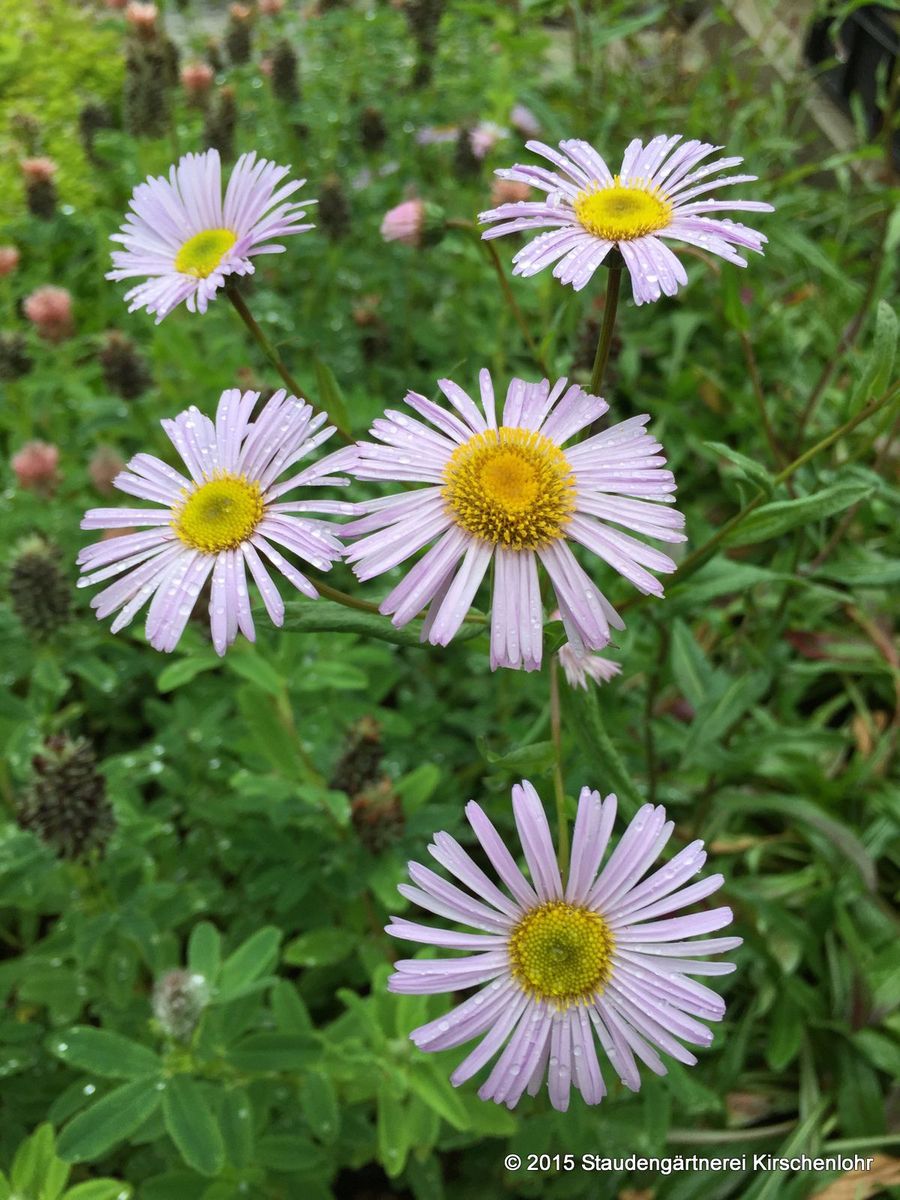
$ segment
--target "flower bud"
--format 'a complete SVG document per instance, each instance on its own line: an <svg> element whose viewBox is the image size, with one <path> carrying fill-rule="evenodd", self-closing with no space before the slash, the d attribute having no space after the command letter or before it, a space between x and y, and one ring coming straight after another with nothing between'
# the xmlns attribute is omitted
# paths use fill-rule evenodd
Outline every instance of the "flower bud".
<svg viewBox="0 0 900 1200"><path fill-rule="evenodd" d="M300 93L297 56L290 42L286 39L281 39L276 44L271 56L271 76L273 92L278 99L286 103L292 103L299 99Z"/></svg>
<svg viewBox="0 0 900 1200"><path fill-rule="evenodd" d="M181 969L173 969L159 977L153 989L152 1004L154 1016L165 1033L176 1041L187 1041L194 1031L209 999L209 987L204 976Z"/></svg>
<svg viewBox="0 0 900 1200"><path fill-rule="evenodd" d="M159 11L157 5L153 3L145 3L140 0L130 0L126 7L125 12L126 21L139 37L150 41L156 36Z"/></svg>
<svg viewBox="0 0 900 1200"><path fill-rule="evenodd" d="M24 628L33 637L39 640L49 637L68 621L71 607L71 583L63 575L60 566L61 553L58 546L36 535L21 542L16 549L9 571L9 592L12 606Z"/></svg>
<svg viewBox="0 0 900 1200"><path fill-rule="evenodd" d="M51 495L59 481L57 470L61 451L55 445L41 441L30 441L11 458L11 466L19 485L23 488L47 496Z"/></svg>
<svg viewBox="0 0 900 1200"><path fill-rule="evenodd" d="M32 365L32 361L28 353L26 337L17 331L2 331L0 335L0 381L11 381L22 377L30 371Z"/></svg>
<svg viewBox="0 0 900 1200"><path fill-rule="evenodd" d="M339 177L335 175L329 175L323 180L319 190L319 202L317 208L319 223L332 240L338 240L346 234L350 226L351 214L345 191Z"/></svg>
<svg viewBox="0 0 900 1200"><path fill-rule="evenodd" d="M30 214L48 221L55 215L57 200L55 177L57 169L55 162L47 157L26 158L20 163L25 182L26 202Z"/></svg>
<svg viewBox="0 0 900 1200"><path fill-rule="evenodd" d="M17 818L21 827L32 831L51 848L59 858L81 861L94 853L103 854L116 825L114 813L106 795L106 782L97 770L94 750L84 738L74 741L63 735L55 735L47 739L40 753L34 760L34 778L17 805Z"/></svg>
<svg viewBox="0 0 900 1200"><path fill-rule="evenodd" d="M446 217L444 211L440 206L418 199L403 202L387 212L382 222L380 232L385 241L398 241L404 244L418 248L436 245L442 238L446 229Z"/></svg>
<svg viewBox="0 0 900 1200"><path fill-rule="evenodd" d="M52 285L37 289L26 298L23 304L24 314L33 324L39 336L50 342L61 342L74 334L71 294L66 290Z"/></svg>
<svg viewBox="0 0 900 1200"><path fill-rule="evenodd" d="M402 836L405 826L405 817L400 799L394 791L390 780L384 777L377 783L365 789L354 798L351 804L351 822L360 841L369 854L380 855Z"/></svg>
<svg viewBox="0 0 900 1200"><path fill-rule="evenodd" d="M517 133L526 138L535 138L541 134L541 125L534 113L522 103L516 103L511 110L509 118L510 123Z"/></svg>
<svg viewBox="0 0 900 1200"><path fill-rule="evenodd" d="M531 190L528 185L520 182L495 178L491 187L491 200L493 208L504 204L526 201L531 197Z"/></svg>
<svg viewBox="0 0 900 1200"><path fill-rule="evenodd" d="M372 106L363 109L360 119L359 130L361 143L364 149L370 152L376 152L382 148L387 138L387 130L381 110Z"/></svg>
<svg viewBox="0 0 900 1200"><path fill-rule="evenodd" d="M113 481L120 472L124 470L126 464L122 457L114 448L104 445L97 448L90 459L88 467L88 473L94 487L102 494L108 495L114 493Z"/></svg>
<svg viewBox="0 0 900 1200"><path fill-rule="evenodd" d="M215 77L215 72L212 66L203 62L192 62L185 65L181 70L180 77L181 84L190 104L196 107L202 107L212 87Z"/></svg>
<svg viewBox="0 0 900 1200"><path fill-rule="evenodd" d="M224 40L230 61L234 65L243 65L250 61L252 51L251 30L252 10L244 4L235 3L230 6L230 19L225 35Z"/></svg>
<svg viewBox="0 0 900 1200"><path fill-rule="evenodd" d="M18 250L15 246L9 245L0 246L0 277L4 277L13 273L17 270L20 260L20 255Z"/></svg>
<svg viewBox="0 0 900 1200"><path fill-rule="evenodd" d="M109 390L125 399L135 399L148 389L152 382L152 377L145 359L138 352L132 339L117 330L106 332L99 354L105 384Z"/></svg>
<svg viewBox="0 0 900 1200"><path fill-rule="evenodd" d="M233 86L227 85L219 89L213 104L208 108L204 128L204 140L208 146L218 150L223 159L228 160L234 158L234 142L237 118L236 96Z"/></svg>

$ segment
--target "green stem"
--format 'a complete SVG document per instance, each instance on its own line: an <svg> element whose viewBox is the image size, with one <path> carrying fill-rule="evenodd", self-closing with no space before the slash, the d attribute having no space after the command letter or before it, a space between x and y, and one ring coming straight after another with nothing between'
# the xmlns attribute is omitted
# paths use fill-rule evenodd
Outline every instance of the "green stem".
<svg viewBox="0 0 900 1200"><path fill-rule="evenodd" d="M872 416L900 395L900 387L894 386L880 397L872 400L854 416L820 440L788 465L773 478L773 485L778 485L785 482L812 459ZM768 494L761 490L711 537L685 559L671 577L670 586L684 582L704 564L714 550L754 511L768 499ZM642 596L620 606L621 611L641 601Z"/></svg>
<svg viewBox="0 0 900 1200"><path fill-rule="evenodd" d="M229 300L251 334L292 394L299 398L308 398L305 392L289 371L275 348L253 316L243 297L237 289L233 282L229 280L224 289ZM340 438L347 444L353 444L354 439L341 423L325 411L330 423L334 425Z"/></svg>
<svg viewBox="0 0 900 1200"><path fill-rule="evenodd" d="M560 871L564 878L568 867L569 851L568 824L565 809L565 790L562 770L561 719L558 656L553 654L550 660L550 707L551 735L554 753L553 778L558 830L558 860Z"/></svg>
<svg viewBox="0 0 900 1200"><path fill-rule="evenodd" d="M590 393L595 396L600 396L603 378L608 363L617 311L622 271L622 266L609 266L608 273L606 297L601 328L591 376Z"/></svg>
<svg viewBox="0 0 900 1200"><path fill-rule="evenodd" d="M518 304L493 241L483 239L477 226L472 222L460 219L451 219L446 222L448 228L460 229L471 234L485 251L497 276L505 302L523 336L532 358L544 376L549 378L550 372L547 363L535 341L528 323Z"/></svg>

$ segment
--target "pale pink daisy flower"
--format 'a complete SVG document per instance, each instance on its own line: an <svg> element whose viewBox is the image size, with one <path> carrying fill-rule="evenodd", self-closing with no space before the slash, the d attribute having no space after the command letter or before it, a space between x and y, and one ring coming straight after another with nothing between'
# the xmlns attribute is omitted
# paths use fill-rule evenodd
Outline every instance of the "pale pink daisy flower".
<svg viewBox="0 0 900 1200"><path fill-rule="evenodd" d="M537 141L526 142L527 148L551 162L557 170L521 164L495 172L502 178L524 183L548 193L544 201L502 205L479 215L480 222L500 222L482 235L485 240L517 232L551 228L524 246L514 257L514 273L529 278L554 262L553 275L576 290L582 289L615 247L630 273L635 303L639 304L672 295L688 281L683 265L661 238L671 239L703 248L738 266L748 265L734 247L761 253L766 237L743 224L709 215L724 211L774 212L772 205L758 201L698 199L714 189L755 180L754 175L726 175L709 181L709 176L741 164L742 157L723 158L697 166L721 147L693 140L680 144L681 135L653 137L646 145L636 138L627 147L618 173L614 175L600 155L589 143L574 139L559 143L559 151Z"/></svg>
<svg viewBox="0 0 900 1200"><path fill-rule="evenodd" d="M114 482L119 490L159 504L160 508L91 509L81 523L84 530L148 526L144 531L85 547L77 557L83 573L78 586L90 586L115 576L122 576L90 602L100 620L117 611L112 632L125 628L149 600L146 635L154 649L171 652L178 643L203 585L212 577L209 607L213 645L221 656L240 630L251 642L256 638L248 591L247 570L260 591L268 616L277 627L284 622L284 604L264 562L264 558L305 596L317 597L316 587L275 547L283 548L320 570L327 571L343 551L329 524L305 513L347 513L351 505L329 500L282 500L283 495L299 487L347 484L347 479L331 475L347 461L348 450L339 451L278 483L278 478L327 440L335 430L305 402L278 390L251 421L259 392L223 391L214 422L194 407L161 424L187 467L187 477L151 454L137 454Z"/></svg>
<svg viewBox="0 0 900 1200"><path fill-rule="evenodd" d="M125 224L111 237L126 248L112 253L113 269L105 278L116 280L140 277L145 280L124 295L131 311L144 308L160 320L184 301L189 311L203 313L228 276L254 273L253 256L285 250L273 240L314 228L300 222L312 201L286 202L306 181L302 179L278 186L290 170L249 153L241 156L232 170L223 201L220 155L213 148L201 154L188 153L169 171L169 178L152 177L135 187Z"/></svg>
<svg viewBox="0 0 900 1200"><path fill-rule="evenodd" d="M395 917L385 929L395 937L449 950L470 951L466 957L400 960L388 982L389 991L412 995L449 993L477 987L481 990L443 1016L414 1030L409 1036L419 1049L433 1053L481 1039L449 1078L458 1087L500 1053L478 1096L514 1108L525 1091L535 1096L546 1078L551 1105L562 1112L568 1108L572 1083L588 1105L600 1103L607 1091L596 1049L598 1040L614 1073L632 1092L640 1089L639 1061L659 1076L668 1071L659 1051L691 1066L697 1057L681 1043L707 1048L714 1038L706 1023L722 1020L726 1007L720 995L689 977L732 973L733 963L704 961L741 945L741 937L701 938L730 924L733 912L724 906L680 916L669 915L707 898L724 883L719 873L682 888L706 863L703 841L694 841L648 876L675 827L661 806L645 805L633 817L599 875L616 815L616 798L583 788L580 795L567 880L563 884L544 808L532 785L525 780L512 788L513 814L531 880L522 873L498 832L478 804L470 801L465 811L480 846L506 890L496 885L451 835L437 832L427 850L467 891L414 861L408 865L413 886L400 884L401 895L428 911L478 933L431 927Z"/></svg>
<svg viewBox="0 0 900 1200"><path fill-rule="evenodd" d="M445 379L437 383L455 413L412 391L405 402L429 424L390 409L369 431L381 444L359 443L351 472L359 479L425 483L426 487L365 502L357 507L366 514L344 526L342 532L355 540L345 553L359 579L368 580L399 565L431 542L435 542L380 605L396 626L403 626L430 604L422 635L433 644L446 645L458 631L489 567L493 563L490 665L535 670L541 665L543 615L537 565L540 561L549 575L569 640L580 648L600 650L610 641L610 626L621 629L624 623L575 558L570 542L582 545L647 594L662 595L662 586L647 568L668 573L676 567L669 557L614 526L668 542L683 542L683 516L671 507L675 483L658 444L644 427L650 416L636 416L565 448L565 443L608 411L606 402L561 378L554 385L511 380L499 424L490 372L480 371L480 407L456 383Z"/></svg>
<svg viewBox="0 0 900 1200"><path fill-rule="evenodd" d="M563 669L567 681L570 686L588 690L588 677L599 683L608 683L621 672L621 664L597 654L588 654L567 642L558 651L559 662Z"/></svg>

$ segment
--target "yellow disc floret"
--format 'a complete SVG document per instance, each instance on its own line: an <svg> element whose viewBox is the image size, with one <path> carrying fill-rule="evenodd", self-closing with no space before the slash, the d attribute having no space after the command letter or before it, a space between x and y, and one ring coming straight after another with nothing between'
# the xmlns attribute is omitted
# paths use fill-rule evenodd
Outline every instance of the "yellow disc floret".
<svg viewBox="0 0 900 1200"><path fill-rule="evenodd" d="M264 506L261 491L257 483L229 473L221 473L209 479L188 495L173 517L172 526L181 541L195 549L210 553L236 548L250 537L264 514Z"/></svg>
<svg viewBox="0 0 900 1200"><path fill-rule="evenodd" d="M219 266L226 254L237 241L237 235L228 228L214 228L197 233L184 243L175 258L175 268L178 272L198 278L206 278Z"/></svg>
<svg viewBox="0 0 900 1200"><path fill-rule="evenodd" d="M559 537L575 506L575 480L566 457L556 444L540 433L516 427L503 426L474 436L455 450L444 471L443 495L456 523L479 539L514 550L540 548Z"/></svg>
<svg viewBox="0 0 900 1200"><path fill-rule="evenodd" d="M618 176L614 176L612 183L606 186L597 185L594 189L579 192L573 203L575 215L584 228L599 238L611 241L628 241L654 233L667 226L671 221L672 205L659 190L640 179L630 179L623 184Z"/></svg>
<svg viewBox="0 0 900 1200"><path fill-rule="evenodd" d="M607 923L598 913L560 901L549 901L527 912L511 932L509 943L510 966L516 980L534 998L550 1002L561 1008L588 1002L602 992L611 973L611 963L615 942Z"/></svg>

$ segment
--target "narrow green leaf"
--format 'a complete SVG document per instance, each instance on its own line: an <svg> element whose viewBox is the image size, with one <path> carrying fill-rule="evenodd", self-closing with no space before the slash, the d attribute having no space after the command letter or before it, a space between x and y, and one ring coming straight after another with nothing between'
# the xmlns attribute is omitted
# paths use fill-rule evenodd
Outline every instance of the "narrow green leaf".
<svg viewBox="0 0 900 1200"><path fill-rule="evenodd" d="M337 1095L334 1086L329 1077L318 1071L306 1073L299 1086L300 1105L305 1119L311 1130L320 1141L327 1143L334 1142L339 1132L340 1118Z"/></svg>
<svg viewBox="0 0 900 1200"><path fill-rule="evenodd" d="M672 673L680 689L686 698L695 709L708 699L716 685L716 673L696 640L690 628L684 621L676 620L671 626L670 657Z"/></svg>
<svg viewBox="0 0 900 1200"><path fill-rule="evenodd" d="M307 1068L319 1058L321 1051L316 1039L307 1036L276 1033L256 1033L243 1039L228 1051L228 1061L239 1070L250 1072L284 1072Z"/></svg>
<svg viewBox="0 0 900 1200"><path fill-rule="evenodd" d="M221 936L217 928L209 921L202 921L192 928L188 943L188 965L191 972L203 976L208 983L214 984L218 977L221 959Z"/></svg>
<svg viewBox="0 0 900 1200"><path fill-rule="evenodd" d="M84 1182L76 1185L65 1193L64 1200L130 1200L134 1193L131 1185L125 1182L113 1179L98 1179Z"/></svg>
<svg viewBox="0 0 900 1200"><path fill-rule="evenodd" d="M379 1158L386 1173L391 1178L396 1178L402 1173L409 1152L408 1127L405 1118L405 1107L393 1092L388 1082L382 1080L379 1084L377 1095L377 1139Z"/></svg>
<svg viewBox="0 0 900 1200"><path fill-rule="evenodd" d="M720 694L711 696L697 707L690 728L690 732L682 750L682 760L688 762L702 748L720 740L765 692L770 679L764 671L754 671L731 680Z"/></svg>
<svg viewBox="0 0 900 1200"><path fill-rule="evenodd" d="M632 780L625 764L609 735L604 724L595 690L567 689L563 694L565 712L573 718L572 727L590 764L596 768L598 779L602 777L603 788L615 792L623 810L635 811L646 801L639 788Z"/></svg>
<svg viewBox="0 0 900 1200"><path fill-rule="evenodd" d="M253 1110L248 1093L243 1087L227 1091L223 1098L220 1116L221 1129L229 1161L238 1169L244 1169L252 1163L254 1144Z"/></svg>
<svg viewBox="0 0 900 1200"><path fill-rule="evenodd" d="M804 525L828 518L845 510L872 493L874 489L870 484L860 481L853 481L835 484L807 496L791 500L777 501L763 506L750 514L725 540L725 545L736 546L758 543L778 536L800 525Z"/></svg>
<svg viewBox="0 0 900 1200"><path fill-rule="evenodd" d="M240 652L231 652L224 661L226 666L230 671L274 697L282 695L285 682L273 666L269 663L255 650Z"/></svg>
<svg viewBox="0 0 900 1200"><path fill-rule="evenodd" d="M108 1078L137 1079L160 1074L163 1065L155 1053L148 1048L116 1033L88 1026L75 1026L54 1035L48 1042L48 1049L68 1065Z"/></svg>
<svg viewBox="0 0 900 1200"><path fill-rule="evenodd" d="M853 413L865 405L870 398L880 395L890 384L896 355L898 335L898 318L892 307L883 299L877 306L875 320L875 328L872 351L851 399L850 408Z"/></svg>
<svg viewBox="0 0 900 1200"><path fill-rule="evenodd" d="M89 1108L76 1115L61 1132L58 1144L58 1154L68 1162L90 1161L99 1158L115 1145L126 1138L156 1111L163 1099L159 1081L142 1079L129 1082L115 1089Z"/></svg>
<svg viewBox="0 0 900 1200"><path fill-rule="evenodd" d="M350 422L348 413L341 389L331 368L323 361L316 356L314 360L314 368L317 382L319 405L335 423L341 426L346 430L350 430Z"/></svg>
<svg viewBox="0 0 900 1200"><path fill-rule="evenodd" d="M55 1164L59 1162L56 1156L56 1141L53 1126L45 1122L27 1139L19 1145L11 1167L11 1184L17 1193L36 1196L45 1189L46 1184ZM58 1195L65 1183L65 1176L52 1199ZM68 1164L63 1164L66 1177L68 1173Z"/></svg>
<svg viewBox="0 0 900 1200"><path fill-rule="evenodd" d="M771 1069L777 1072L783 1071L799 1052L805 1028L804 1015L790 995L782 993L778 998L769 1017L767 1025L768 1030L765 1047L766 1059Z"/></svg>
<svg viewBox="0 0 900 1200"><path fill-rule="evenodd" d="M222 659L212 651L180 659L163 668L157 679L157 687L160 692L168 692L185 685L194 679L199 674L210 670L222 664Z"/></svg>
<svg viewBox="0 0 900 1200"><path fill-rule="evenodd" d="M724 458L737 467L746 478L771 494L774 488L774 481L770 473L763 465L723 443L714 441L708 441L702 444L713 451L716 456Z"/></svg>
<svg viewBox="0 0 900 1200"><path fill-rule="evenodd" d="M470 1118L457 1090L451 1084L444 1073L433 1062L416 1062L410 1071L408 1079L410 1090L417 1095L455 1129L461 1132L471 1128Z"/></svg>
<svg viewBox="0 0 900 1200"><path fill-rule="evenodd" d="M310 967L333 964L346 957L356 947L357 939L352 933L339 928L329 927L314 929L297 937L286 946L283 955L284 962L292 965Z"/></svg>
<svg viewBox="0 0 900 1200"><path fill-rule="evenodd" d="M280 1032L290 1034L305 1034L312 1031L313 1025L307 1009L294 984L286 980L279 980L272 990L272 1008Z"/></svg>
<svg viewBox="0 0 900 1200"><path fill-rule="evenodd" d="M281 939L281 931L273 926L266 926L257 931L226 959L222 967L218 991L219 999L223 1001L236 996L244 989L269 971L277 961L279 944Z"/></svg>
<svg viewBox="0 0 900 1200"><path fill-rule="evenodd" d="M429 644L420 642L422 621L414 621L400 629L393 626L388 618L379 614L348 608L335 602L320 598L316 600L296 600L286 603L283 630L287 632L330 632L355 634L366 637L371 637L397 645L420 648ZM456 641L473 638L486 631L486 625L465 621L455 637Z"/></svg>
<svg viewBox="0 0 900 1200"><path fill-rule="evenodd" d="M189 1076L177 1075L170 1079L163 1094L163 1115L166 1129L186 1164L204 1176L218 1175L224 1165L224 1144L220 1130L207 1101L204 1088Z"/></svg>

